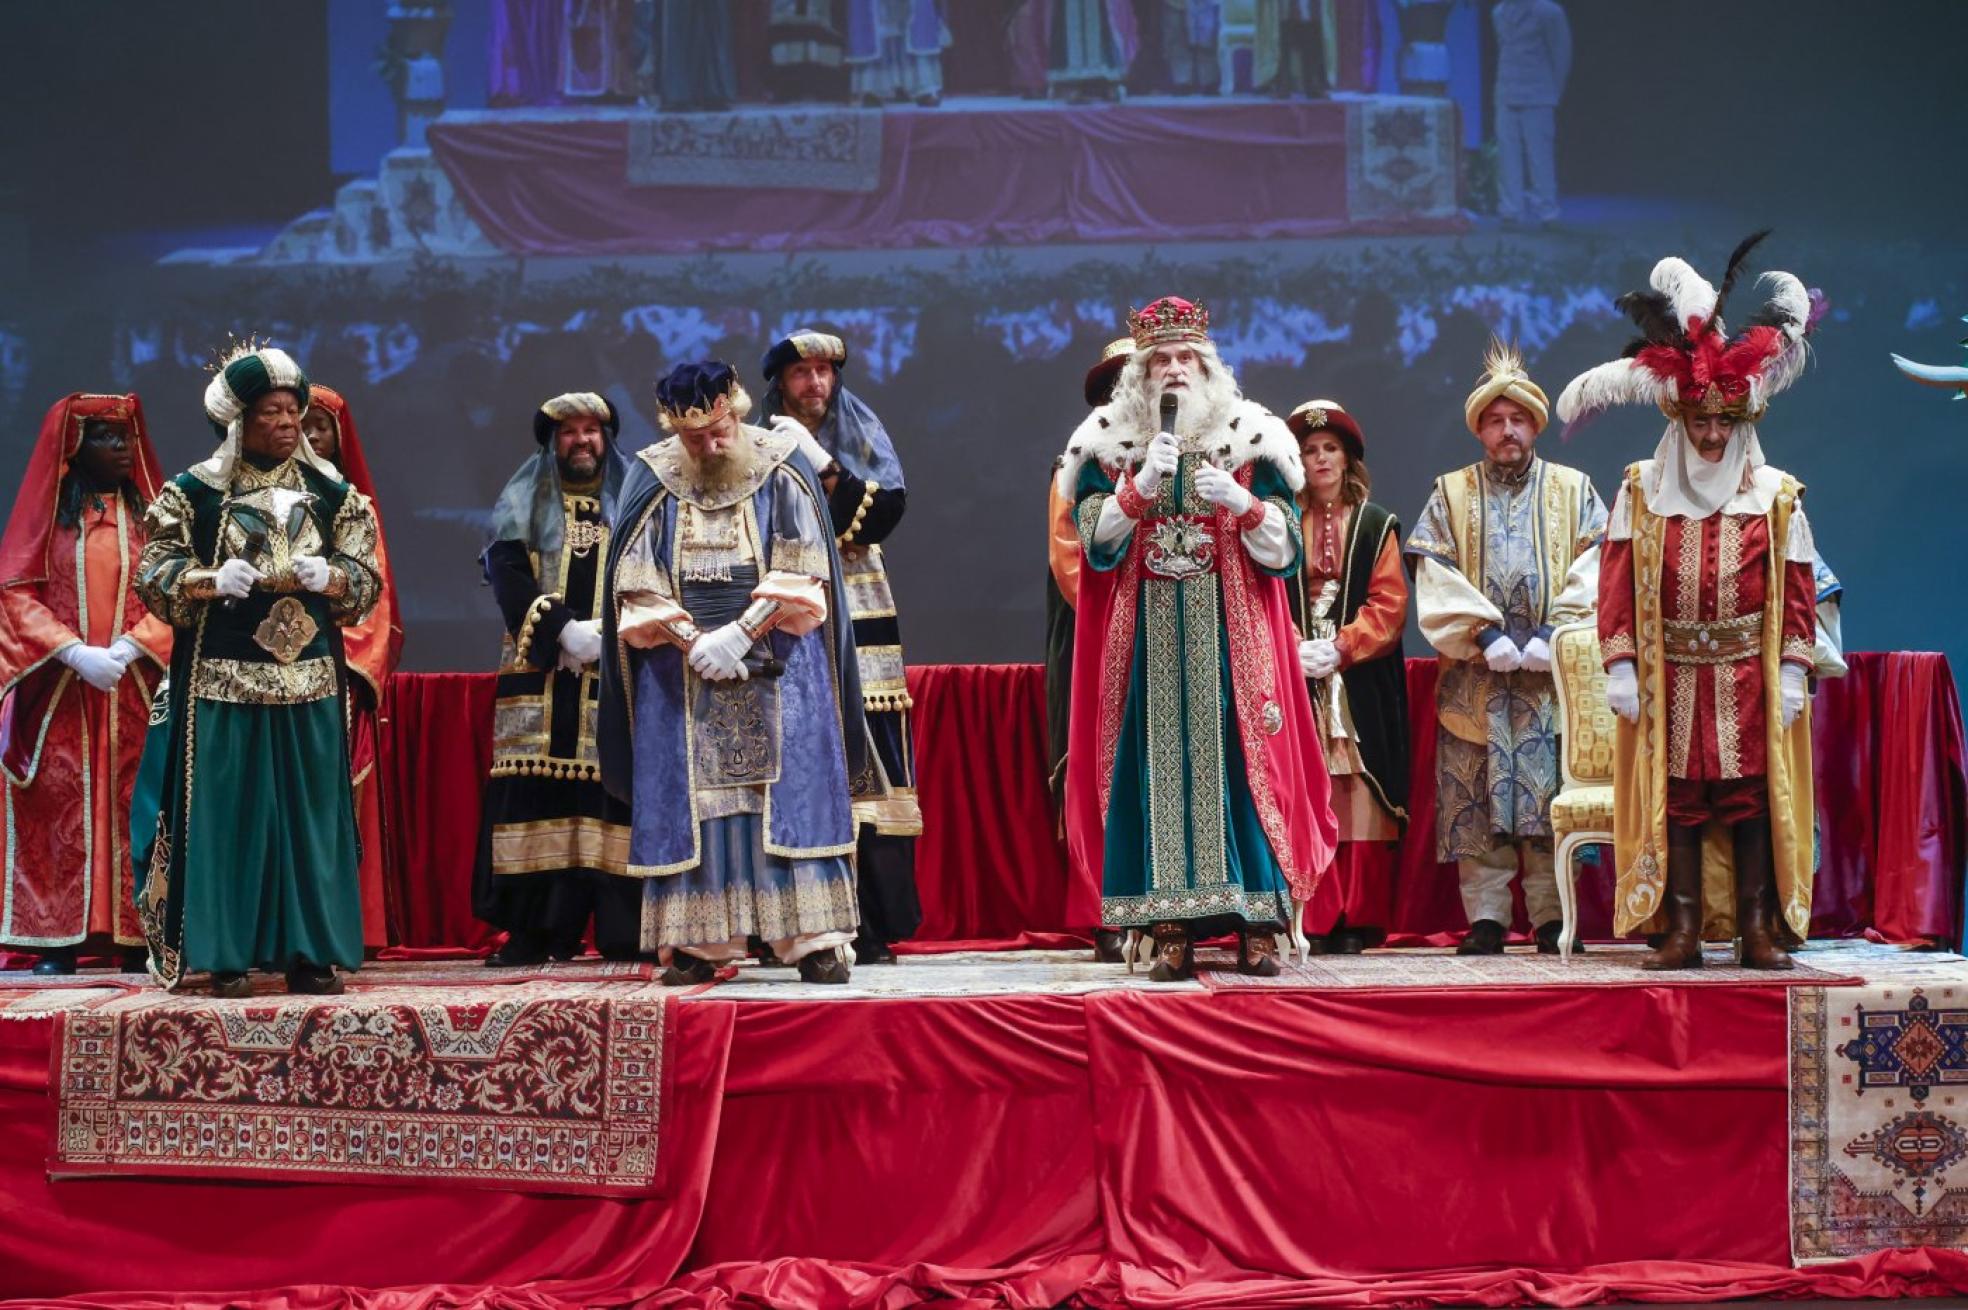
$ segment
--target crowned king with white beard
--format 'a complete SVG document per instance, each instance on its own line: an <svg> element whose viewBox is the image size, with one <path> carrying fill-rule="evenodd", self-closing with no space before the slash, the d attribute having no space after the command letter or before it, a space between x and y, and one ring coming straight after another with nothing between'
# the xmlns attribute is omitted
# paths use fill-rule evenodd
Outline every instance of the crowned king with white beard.
<svg viewBox="0 0 1968 1310"><path fill-rule="evenodd" d="M1153 932L1158 980L1189 976L1194 939L1230 930L1240 935L1239 969L1275 974L1275 930L1297 926L1297 910L1331 862L1337 839L1329 783L1296 653L1283 579L1301 567L1302 545L1293 496L1305 480L1296 442L1280 419L1242 396L1207 336L1208 312L1188 301L1168 296L1129 316L1135 351L1118 376L1112 402L1096 409L1071 437L1059 471L1059 490L1071 499L1086 563L1080 583L1067 772L1067 833L1078 866L1101 871L1104 923ZM1175 402L1171 430L1163 430L1163 404Z"/></svg>

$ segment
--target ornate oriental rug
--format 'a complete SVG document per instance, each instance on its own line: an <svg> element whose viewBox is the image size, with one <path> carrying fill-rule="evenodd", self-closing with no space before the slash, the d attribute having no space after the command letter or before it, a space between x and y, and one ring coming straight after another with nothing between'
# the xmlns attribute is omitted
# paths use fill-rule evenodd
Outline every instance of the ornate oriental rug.
<svg viewBox="0 0 1968 1310"><path fill-rule="evenodd" d="M646 982L654 980L660 968L650 961L613 961L596 958L582 958L564 962L549 960L538 965L519 968L487 968L479 958L453 960L409 961L377 961L366 963L360 971L343 975L346 986L366 988L413 986L488 986L540 981L563 982ZM272 991L285 990L280 978L272 975L257 976L256 990L262 984Z"/></svg>
<svg viewBox="0 0 1968 1310"><path fill-rule="evenodd" d="M1210 989L1357 989L1588 986L1763 986L1818 987L1854 985L1858 978L1813 967L1804 953L1790 972L1748 970L1734 964L1732 950L1724 944L1706 947L1704 968L1653 974L1640 969L1644 946L1595 946L1565 963L1559 956L1512 950L1497 956L1458 956L1452 953L1403 950L1356 955L1314 956L1310 962L1283 961L1278 977L1265 979L1236 974L1232 952L1208 950L1199 953L1197 978Z"/></svg>
<svg viewBox="0 0 1968 1310"><path fill-rule="evenodd" d="M1789 994L1791 1253L1798 1264L1842 1260L1883 1249L1922 1246L1968 1249L1968 977L1957 962L1948 978L1887 982L1830 991L1803 987Z"/></svg>
<svg viewBox="0 0 1968 1310"><path fill-rule="evenodd" d="M53 1047L57 1093L51 1176L186 1175L390 1184L405 1181L596 1195L647 1195L656 1190L672 1018L660 986L535 982L468 997L451 988L403 988L372 996L218 999L151 992L64 1014Z"/></svg>
<svg viewBox="0 0 1968 1310"><path fill-rule="evenodd" d="M112 986L68 986L0 990L0 1020L45 1019L70 1010L93 1008L130 993L128 989Z"/></svg>

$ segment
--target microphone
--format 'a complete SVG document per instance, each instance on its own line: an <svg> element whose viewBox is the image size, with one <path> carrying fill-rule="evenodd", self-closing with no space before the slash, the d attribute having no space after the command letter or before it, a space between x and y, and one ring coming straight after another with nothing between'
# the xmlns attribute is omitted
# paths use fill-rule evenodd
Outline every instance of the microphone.
<svg viewBox="0 0 1968 1310"><path fill-rule="evenodd" d="M755 646L753 650L746 655L742 661L752 677L777 678L783 676L785 669L784 661L764 651L763 646Z"/></svg>
<svg viewBox="0 0 1968 1310"><path fill-rule="evenodd" d="M1171 394L1163 394L1160 399L1160 433L1174 435L1176 421L1179 405L1179 398Z"/></svg>

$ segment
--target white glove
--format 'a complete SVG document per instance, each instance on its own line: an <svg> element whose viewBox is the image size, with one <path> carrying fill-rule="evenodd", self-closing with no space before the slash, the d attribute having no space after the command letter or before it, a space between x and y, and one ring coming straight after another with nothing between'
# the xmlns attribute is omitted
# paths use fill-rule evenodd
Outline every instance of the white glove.
<svg viewBox="0 0 1968 1310"><path fill-rule="evenodd" d="M771 421L774 433L794 439L799 450L806 456L816 474L833 462L835 457L829 454L805 425L786 415L778 415Z"/></svg>
<svg viewBox="0 0 1968 1310"><path fill-rule="evenodd" d="M1134 475L1134 484L1137 492L1144 498L1153 498L1158 492L1163 478L1175 473L1179 467L1180 447L1173 435L1159 432L1149 446L1143 464Z"/></svg>
<svg viewBox="0 0 1968 1310"><path fill-rule="evenodd" d="M1194 480L1197 492L1208 502L1228 510L1234 516L1240 516L1249 511L1255 500L1254 496L1237 482L1233 475L1212 465L1202 465L1197 469Z"/></svg>
<svg viewBox="0 0 1968 1310"><path fill-rule="evenodd" d="M250 595L254 585L266 575L244 559L235 558L228 560L218 568L214 584L217 595L232 599L242 599Z"/></svg>
<svg viewBox="0 0 1968 1310"><path fill-rule="evenodd" d="M1499 635L1483 649L1482 655L1489 668L1494 672L1505 673L1515 671L1522 666L1523 653L1507 636Z"/></svg>
<svg viewBox="0 0 1968 1310"><path fill-rule="evenodd" d="M1780 671L1780 724L1783 729L1789 729L1802 713L1807 701L1807 672L1801 665L1785 662Z"/></svg>
<svg viewBox="0 0 1968 1310"><path fill-rule="evenodd" d="M1606 697L1609 709L1619 717L1637 725L1640 715L1640 704L1635 661L1623 659L1614 663L1607 672Z"/></svg>
<svg viewBox="0 0 1968 1310"><path fill-rule="evenodd" d="M1524 671L1539 672L1549 672L1551 667L1551 652L1547 642L1541 637L1533 636L1522 649L1520 666Z"/></svg>
<svg viewBox="0 0 1968 1310"><path fill-rule="evenodd" d="M325 558L318 556L304 555L295 558L292 563L292 570L297 581L310 592L319 593L324 592L330 582L330 567Z"/></svg>
<svg viewBox="0 0 1968 1310"><path fill-rule="evenodd" d="M594 663L600 658L602 651L599 620L573 620L563 626L558 637L558 643L565 657L572 660L577 668Z"/></svg>
<svg viewBox="0 0 1968 1310"><path fill-rule="evenodd" d="M107 692L113 689L125 672L125 665L106 648L79 644L62 648L57 657L89 685L99 691Z"/></svg>
<svg viewBox="0 0 1968 1310"><path fill-rule="evenodd" d="M117 638L108 648L110 655L126 668L144 654L143 649L132 639L126 635Z"/></svg>
<svg viewBox="0 0 1968 1310"><path fill-rule="evenodd" d="M1340 660L1335 642L1325 639L1300 641L1298 651L1302 673L1308 678L1319 679L1327 677L1338 669Z"/></svg>
<svg viewBox="0 0 1968 1310"><path fill-rule="evenodd" d="M751 674L742 661L753 645L753 639L734 621L701 636L692 645L688 654L689 666L707 681L722 681L732 679L747 680Z"/></svg>

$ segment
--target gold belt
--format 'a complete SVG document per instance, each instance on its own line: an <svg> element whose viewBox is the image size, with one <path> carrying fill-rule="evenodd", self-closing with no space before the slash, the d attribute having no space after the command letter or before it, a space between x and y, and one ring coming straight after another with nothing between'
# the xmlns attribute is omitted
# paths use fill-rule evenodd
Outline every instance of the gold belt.
<svg viewBox="0 0 1968 1310"><path fill-rule="evenodd" d="M1664 620L1664 656L1668 663L1690 665L1713 665L1728 664L1759 656L1762 648L1763 616L1759 611L1727 620L1705 621Z"/></svg>

